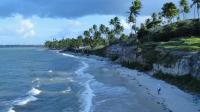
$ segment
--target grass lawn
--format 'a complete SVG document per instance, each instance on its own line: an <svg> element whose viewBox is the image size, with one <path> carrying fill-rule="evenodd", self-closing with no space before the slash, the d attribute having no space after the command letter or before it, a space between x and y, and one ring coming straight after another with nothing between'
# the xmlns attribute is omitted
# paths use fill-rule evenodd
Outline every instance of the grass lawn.
<svg viewBox="0 0 200 112"><path fill-rule="evenodd" d="M175 39L168 42L163 42L159 43L159 47L161 48L170 49L178 50L189 51L200 51L200 36L199 38L197 37L191 37L189 38L185 38Z"/></svg>

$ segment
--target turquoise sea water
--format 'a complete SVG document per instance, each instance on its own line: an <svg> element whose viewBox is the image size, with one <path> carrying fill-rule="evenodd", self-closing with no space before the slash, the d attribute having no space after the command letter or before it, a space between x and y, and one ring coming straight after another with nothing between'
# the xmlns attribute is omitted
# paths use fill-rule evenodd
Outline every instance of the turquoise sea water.
<svg viewBox="0 0 200 112"><path fill-rule="evenodd" d="M127 87L124 80L116 77L118 74L112 66L105 61L90 58L74 56L69 54L65 54L59 53L55 51L50 51L43 48L0 48L0 112L155 112L155 109L150 106L141 104L140 103L135 96L136 93L131 89Z"/></svg>

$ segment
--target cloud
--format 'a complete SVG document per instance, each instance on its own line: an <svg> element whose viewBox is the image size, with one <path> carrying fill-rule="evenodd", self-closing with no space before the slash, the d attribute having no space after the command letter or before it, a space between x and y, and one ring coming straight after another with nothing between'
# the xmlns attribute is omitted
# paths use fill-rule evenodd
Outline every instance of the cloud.
<svg viewBox="0 0 200 112"><path fill-rule="evenodd" d="M74 18L78 18L89 15L117 15L122 16L126 15L133 0L1 0L0 5L0 17L8 17L16 13L24 15L26 17L30 17L34 15L41 17L56 18L67 18L69 19ZM173 2L177 4L178 7L178 0L156 0L156 2L152 2L152 0L141 0L142 2L142 6L141 15L144 15L143 16L152 14L154 12L160 12L161 10L162 5L166 2Z"/></svg>
<svg viewBox="0 0 200 112"><path fill-rule="evenodd" d="M130 30L131 28L129 22L128 24L126 20L121 18L121 24L124 28L125 29Z"/></svg>
<svg viewBox="0 0 200 112"><path fill-rule="evenodd" d="M29 17L33 15L36 15L42 17L51 17L55 18L59 17L70 18L76 18L88 15L99 14L106 15L104 14L112 15L110 14L119 15L123 15L127 12L127 8L130 4L132 0L1 0L0 7L0 16L3 17L7 17L13 14L19 13L25 16L25 17Z"/></svg>
<svg viewBox="0 0 200 112"><path fill-rule="evenodd" d="M78 34L78 32L82 31L87 25L83 25L82 21L76 20L76 19L56 18L42 18L38 16L32 16L27 18L20 14L16 14L9 17L4 18L0 18L1 27L0 28L0 44L43 44L46 40L50 40L54 38L62 39L66 34L68 38L69 37L73 37ZM59 36L54 36L57 35Z"/></svg>
<svg viewBox="0 0 200 112"><path fill-rule="evenodd" d="M77 27L81 26L83 24L79 21L75 20L68 20L68 25L71 25Z"/></svg>
<svg viewBox="0 0 200 112"><path fill-rule="evenodd" d="M131 31L131 24L128 23L126 18L124 17L120 17L121 24L124 28L124 32L127 34L129 34ZM138 16L137 19L137 23L136 23L138 28L139 26L140 28L140 24L146 22L144 21L148 18L150 18L150 16Z"/></svg>
<svg viewBox="0 0 200 112"><path fill-rule="evenodd" d="M151 16L139 16L137 19L137 25L138 27L142 24L140 23L144 23L146 19L151 18Z"/></svg>
<svg viewBox="0 0 200 112"><path fill-rule="evenodd" d="M19 37L24 37L29 38L27 37L32 37L36 36L35 28L33 22L29 19L25 18L21 15L19 14L15 14L17 15L13 15L13 16L2 19L0 19L1 26L0 29L0 37L5 36L13 36L17 37L21 38Z"/></svg>
<svg viewBox="0 0 200 112"><path fill-rule="evenodd" d="M31 20L27 19L23 19L23 17L20 23L20 27L17 31L18 33L24 37L28 38L29 37L33 37L37 34L36 33L34 29L34 25Z"/></svg>

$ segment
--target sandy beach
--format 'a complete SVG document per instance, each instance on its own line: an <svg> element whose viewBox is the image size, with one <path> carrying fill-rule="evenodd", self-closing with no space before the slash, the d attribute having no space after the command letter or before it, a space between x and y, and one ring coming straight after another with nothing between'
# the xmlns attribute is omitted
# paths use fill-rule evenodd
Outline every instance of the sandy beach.
<svg viewBox="0 0 200 112"><path fill-rule="evenodd" d="M155 109L155 111L160 111L160 109L162 108L162 112L200 112L200 97L196 95L193 95L182 90L173 85L169 84L164 81L153 78L150 74L127 68L115 63L114 63L108 60L110 59L100 57L98 56L91 55L86 57L87 58L91 59L95 59L102 62L109 63L112 67L114 69L120 74L118 77L116 75L115 77L120 79L125 85L128 88L133 91L136 91L136 95L139 100L146 106L150 106L150 107ZM162 94L158 95L157 90L158 86L161 86L161 93ZM162 107L160 108L156 105L160 105Z"/></svg>
<svg viewBox="0 0 200 112"><path fill-rule="evenodd" d="M172 112L200 112L200 99L195 96L185 92L172 85L169 84L161 80L158 80L145 73L139 72L137 70L133 70L119 66L114 65L114 66L119 73L120 73L123 78L126 78L127 82L131 85L130 86L136 82L139 87L139 91L144 92L143 95L147 95L146 94L151 97L152 97L152 102L155 102L159 104L163 105L164 110L166 109ZM160 95L157 94L157 89L158 85L160 85L162 89Z"/></svg>

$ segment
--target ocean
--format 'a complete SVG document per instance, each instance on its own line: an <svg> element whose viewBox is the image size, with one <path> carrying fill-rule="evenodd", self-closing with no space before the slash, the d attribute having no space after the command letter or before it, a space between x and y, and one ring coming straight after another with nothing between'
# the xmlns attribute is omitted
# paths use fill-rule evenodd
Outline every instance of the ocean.
<svg viewBox="0 0 200 112"><path fill-rule="evenodd" d="M110 62L106 60L99 58L89 58L85 56L75 56L70 54L62 53L58 53L58 51L51 51L44 48L24 47L14 48L0 48L0 112L158 112L162 110L162 107L156 104L151 106L151 103L146 102L147 100L137 92L138 90L132 86L128 85L126 80L120 76L120 74L116 71L117 67Z"/></svg>

